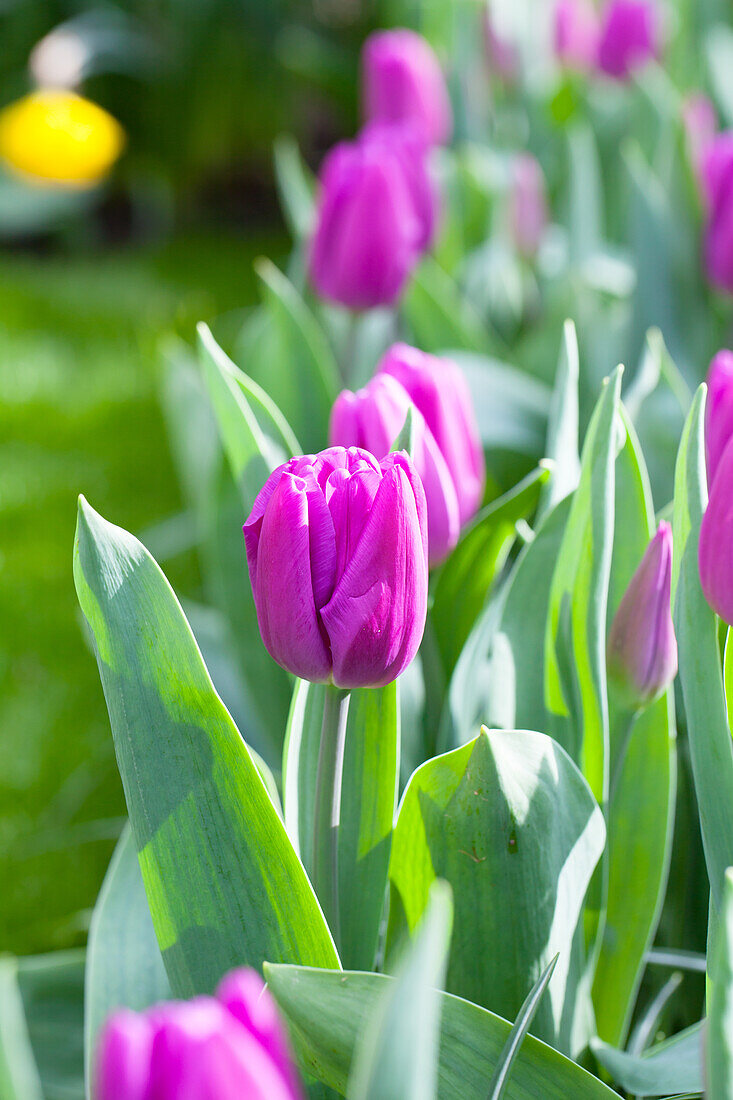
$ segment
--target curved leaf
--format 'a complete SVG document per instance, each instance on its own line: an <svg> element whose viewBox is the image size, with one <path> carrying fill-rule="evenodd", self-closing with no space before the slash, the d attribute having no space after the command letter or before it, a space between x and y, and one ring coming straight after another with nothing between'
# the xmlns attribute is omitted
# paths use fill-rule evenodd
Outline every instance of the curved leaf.
<svg viewBox="0 0 733 1100"><path fill-rule="evenodd" d="M706 1061L709 1096L718 1100L729 1100L733 1095L733 867L726 870L721 918L717 931L717 950L713 965L713 980L709 1006L706 1042Z"/></svg>
<svg viewBox="0 0 733 1100"><path fill-rule="evenodd" d="M638 1056L628 1054L598 1040L591 1040L591 1047L595 1056L618 1084L633 1095L641 1097L653 1097L686 1092L700 1094L703 1090L702 1051L703 1044L702 1024L697 1024Z"/></svg>

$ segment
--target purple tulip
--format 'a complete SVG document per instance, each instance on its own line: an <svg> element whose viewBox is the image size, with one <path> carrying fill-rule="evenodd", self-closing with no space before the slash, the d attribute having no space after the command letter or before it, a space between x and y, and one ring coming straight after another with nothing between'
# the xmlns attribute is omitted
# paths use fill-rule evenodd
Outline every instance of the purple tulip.
<svg viewBox="0 0 733 1100"><path fill-rule="evenodd" d="M712 482L708 504L701 524L698 553L698 560L701 584L706 598L713 610L728 624L733 625L733 491L733 438L726 446L718 462Z"/></svg>
<svg viewBox="0 0 733 1100"><path fill-rule="evenodd" d="M403 28L374 32L365 42L362 58L362 75L364 110L367 121L407 124L414 128L428 144L444 144L450 139L452 128L452 111L444 77L438 59L427 41L414 31Z"/></svg>
<svg viewBox="0 0 733 1100"><path fill-rule="evenodd" d="M708 274L712 282L723 289L733 293L733 129L718 134L709 145L703 158L702 169L703 182L708 211L705 239L705 257Z"/></svg>
<svg viewBox="0 0 733 1100"><path fill-rule="evenodd" d="M628 79L634 70L655 56L658 46L658 17L653 0L609 0L602 17L598 51L598 64L601 71L616 79Z"/></svg>
<svg viewBox="0 0 733 1100"><path fill-rule="evenodd" d="M725 349L717 353L711 362L707 377L708 392L706 409L705 432L708 484L712 485L713 479L724 450L733 436L733 351Z"/></svg>
<svg viewBox="0 0 733 1100"><path fill-rule="evenodd" d="M424 489L411 461L404 452L390 454L379 463L369 452L356 448L333 447L316 455L293 458L272 473L260 492L244 528L248 565L262 638L269 653L279 664L302 678L346 688L381 686L395 679L414 658L422 638L427 610L427 519Z"/></svg>
<svg viewBox="0 0 733 1100"><path fill-rule="evenodd" d="M293 1062L288 1042L272 999L258 974L242 969L227 976L214 997L198 997L189 1001L160 1004L139 1014L123 1009L112 1014L104 1027L96 1050L94 1100L182 1100L186 1097L219 1100L302 1100L303 1094Z"/></svg>
<svg viewBox="0 0 733 1100"><path fill-rule="evenodd" d="M520 59L518 49L514 42L503 36L497 29L488 3L482 15L482 28L485 51L490 71L505 83L510 84L518 80L520 69Z"/></svg>
<svg viewBox="0 0 733 1100"><path fill-rule="evenodd" d="M417 247L420 253L426 251L433 241L437 221L438 197L429 170L427 160L427 146L415 130L405 125L375 122L365 126L359 136L359 143L369 145L378 152L382 150L388 155L399 159L420 226Z"/></svg>
<svg viewBox="0 0 733 1100"><path fill-rule="evenodd" d="M376 373L367 386L355 393L345 390L338 396L331 413L329 441L332 445L355 445L380 456L387 455L403 425L412 401L404 387L388 373ZM443 560L456 544L460 529L459 508L456 488L444 458L433 435L421 414L415 409L415 448L412 457L425 491L427 510L429 563L432 567Z"/></svg>
<svg viewBox="0 0 733 1100"><path fill-rule="evenodd" d="M515 156L513 164L513 176L510 197L510 224L512 238L519 252L531 258L537 251L547 228L548 216L544 175L538 161L530 154L525 153Z"/></svg>
<svg viewBox="0 0 733 1100"><path fill-rule="evenodd" d="M402 128L366 132L357 142L338 144L327 156L320 175L320 192L316 228L310 252L310 278L320 295L354 310L392 304L398 297L431 237L434 214L430 184L422 145Z"/></svg>
<svg viewBox="0 0 733 1100"><path fill-rule="evenodd" d="M589 0L557 0L554 15L554 43L556 55L561 63L568 68L580 71L587 71L593 68L597 59L599 38L599 22L595 10Z"/></svg>
<svg viewBox="0 0 733 1100"><path fill-rule="evenodd" d="M671 614L672 531L668 523L661 522L625 592L612 622L608 643L608 668L611 681L632 706L646 705L661 694L673 680L677 670L677 647Z"/></svg>

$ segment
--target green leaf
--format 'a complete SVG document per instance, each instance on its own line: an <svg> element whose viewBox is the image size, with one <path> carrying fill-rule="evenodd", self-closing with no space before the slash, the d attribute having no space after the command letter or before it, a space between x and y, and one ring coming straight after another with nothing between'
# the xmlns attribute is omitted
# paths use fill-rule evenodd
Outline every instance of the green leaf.
<svg viewBox="0 0 733 1100"><path fill-rule="evenodd" d="M85 961L83 951L68 951L18 960L18 984L23 1001L28 1032L40 1078L44 1100L84 1100L83 1006Z"/></svg>
<svg viewBox="0 0 733 1100"><path fill-rule="evenodd" d="M608 711L606 685L606 615L614 526L614 466L621 367L605 382L584 441L580 482L574 494L551 586L545 645L545 703L554 720L552 732L580 767L600 805L605 806L608 787Z"/></svg>
<svg viewBox="0 0 733 1100"><path fill-rule="evenodd" d="M563 336L548 419L546 454L553 464L549 481L543 490L539 512L540 517L550 510L560 501L574 491L580 478L579 439L579 399L578 395L579 359L577 336L574 323L567 319L563 328Z"/></svg>
<svg viewBox="0 0 733 1100"><path fill-rule="evenodd" d="M43 1100L40 1077L36 1066L28 1032L23 1003L18 986L16 960L11 957L0 958L0 1095L6 1100Z"/></svg>
<svg viewBox="0 0 733 1100"><path fill-rule="evenodd" d="M431 614L446 675L450 675L475 622L481 613L493 581L503 567L516 538L516 524L521 519L528 519L535 510L542 490L552 473L544 467L533 472L510 491L484 508L463 531L459 542L438 575Z"/></svg>
<svg viewBox="0 0 733 1100"><path fill-rule="evenodd" d="M571 126L567 133L569 166L567 178L569 189L567 200L570 254L576 264L587 259L599 250L603 241L603 198L600 163L595 137L591 126L587 123Z"/></svg>
<svg viewBox="0 0 733 1100"><path fill-rule="evenodd" d="M445 883L437 882L432 887L427 909L414 941L393 982L389 984L368 1020L364 1037L357 1046L347 1091L350 1100L433 1100L436 1094L441 1002L440 989L444 981L452 922L452 902L450 889Z"/></svg>
<svg viewBox="0 0 733 1100"><path fill-rule="evenodd" d="M291 233L296 240L304 240L308 238L312 229L315 213L313 180L302 158L296 139L289 135L280 135L274 142L274 159L275 177L281 206Z"/></svg>
<svg viewBox="0 0 733 1100"><path fill-rule="evenodd" d="M413 459L415 450L415 433L416 429L415 420L415 406L409 405L404 422L390 449L390 453L400 451L404 451Z"/></svg>
<svg viewBox="0 0 733 1100"><path fill-rule="evenodd" d="M538 1006L553 973L559 956L557 954L549 963L528 995L513 1025L509 1036L503 1049L489 1088L488 1100L500 1100L504 1095L514 1063L534 1018Z"/></svg>
<svg viewBox="0 0 733 1100"><path fill-rule="evenodd" d="M320 970L265 964L267 983L286 1017L307 1067L320 1079L344 1094L354 1051L374 1007L395 979L384 975ZM438 1100L486 1100L488 1085L512 1028L506 1020L460 998L441 993L441 1033L438 1074ZM528 1035L518 1054L506 1094L507 1100L612 1100L618 1095L585 1070L534 1037ZM499 947L500 941L480 944L481 953Z"/></svg>
<svg viewBox="0 0 733 1100"><path fill-rule="evenodd" d="M733 868L728 868L725 875L722 911L717 933L717 949L713 963L713 981L708 1013L706 1049L707 1084L710 1097L716 1100L731 1100L733 1096Z"/></svg>
<svg viewBox="0 0 733 1100"><path fill-rule="evenodd" d="M629 1054L599 1040L591 1040L591 1049L602 1066L609 1072L616 1083L633 1095L641 1097L658 1096L688 1092L699 1095L703 1090L702 1050L703 1046L702 1027L700 1022L638 1056ZM711 1097L718 1097L718 1093L710 1093Z"/></svg>
<svg viewBox="0 0 733 1100"><path fill-rule="evenodd" d="M705 600L700 583L698 563L698 547L701 519L708 500L704 445L705 388L701 385L696 395L683 432L676 468L673 526L674 543L672 600L679 661L679 673L686 713L690 755L709 881L716 909L720 910L725 869L733 863L733 744L728 723L718 640L717 618Z"/></svg>
<svg viewBox="0 0 733 1100"><path fill-rule="evenodd" d="M452 345L443 345L445 354L460 365L466 377L472 396L482 443L486 450L506 450L538 459L544 455L550 392L548 387L531 376L495 358L461 350Z"/></svg>
<svg viewBox="0 0 733 1100"><path fill-rule="evenodd" d="M353 969L373 969L383 908L399 770L399 706L397 681L379 689L352 690L348 712L341 800L341 819L338 850L339 878L340 953L343 961ZM285 745L283 771L284 807L286 828L307 871L312 870L314 805L325 687L298 680L293 696Z"/></svg>
<svg viewBox="0 0 733 1100"><path fill-rule="evenodd" d="M571 944L588 883L603 849L605 834L602 815L580 773L564 751L540 732L483 730L474 742L425 763L414 773L403 796L393 838L389 872L392 894L387 952L393 950L404 928L412 934L423 914L431 884L438 877L446 879L453 889L455 909L454 933L446 989L513 1019L539 974L558 951L562 956L550 987L551 997L537 1016L537 1034L550 1037L554 1045L565 1040L563 1014ZM498 950L477 949L477 945L502 945Z"/></svg>
<svg viewBox="0 0 733 1100"><path fill-rule="evenodd" d="M140 1010L171 997L170 987L154 930L131 830L128 824L120 838L111 861L92 915L87 949L85 987L85 1061L87 1096L91 1096L92 1058L100 1028L112 1010L122 1006L135 1010Z"/></svg>
<svg viewBox="0 0 733 1100"><path fill-rule="evenodd" d="M135 538L101 518L81 498L74 563L77 594L94 639L128 809L154 925L173 992L177 997L211 991L222 975L236 964L260 967L264 958L293 959L317 965L338 966L338 959L313 891L243 740L215 692L181 608L160 569Z"/></svg>
<svg viewBox="0 0 733 1100"><path fill-rule="evenodd" d="M733 124L733 30L722 21L709 27L705 42L709 72L716 98L729 126Z"/></svg>
<svg viewBox="0 0 733 1100"><path fill-rule="evenodd" d="M451 277L432 258L428 257L423 260L410 282L403 298L402 305L404 316L410 331L411 341L424 351L434 353L446 348L455 348L490 355L500 350L498 338L490 333Z"/></svg>

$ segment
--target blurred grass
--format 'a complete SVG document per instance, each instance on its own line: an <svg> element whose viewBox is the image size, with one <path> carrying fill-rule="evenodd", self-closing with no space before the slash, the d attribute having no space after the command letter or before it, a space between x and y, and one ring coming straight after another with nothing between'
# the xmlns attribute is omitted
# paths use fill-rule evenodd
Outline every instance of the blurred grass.
<svg viewBox="0 0 733 1100"><path fill-rule="evenodd" d="M251 260L260 253L277 251L278 241L231 236L179 239L162 247L101 258L59 259L0 256L0 879L0 949L24 953L71 946L84 940L89 914L122 821L124 806L95 662L83 638L70 567L77 494L82 491L98 510L115 522L137 532L181 508L158 399L157 339L172 329L189 336L197 319L209 319L252 302L256 295ZM192 554L166 566L173 585L192 594L199 583Z"/></svg>

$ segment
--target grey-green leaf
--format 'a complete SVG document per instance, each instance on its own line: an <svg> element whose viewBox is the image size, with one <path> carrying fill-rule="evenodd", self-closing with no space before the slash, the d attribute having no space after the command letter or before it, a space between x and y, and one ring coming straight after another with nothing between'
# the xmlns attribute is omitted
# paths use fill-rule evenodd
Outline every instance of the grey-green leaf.
<svg viewBox="0 0 733 1100"><path fill-rule="evenodd" d="M725 875L722 910L717 933L717 949L713 963L713 979L708 1014L706 1042L706 1061L709 1096L715 1100L732 1100L733 1096L733 868L728 868Z"/></svg>
<svg viewBox="0 0 733 1100"><path fill-rule="evenodd" d="M24 1008L17 981L17 961L8 956L0 959L0 1095L6 1100L43 1100L40 1078L30 1042Z"/></svg>
<svg viewBox="0 0 733 1100"><path fill-rule="evenodd" d="M528 1032L540 1001L546 989L559 957L557 954L549 963L528 995L515 1021L509 1036L503 1049L489 1088L488 1100L500 1100L504 1096L513 1066L522 1044Z"/></svg>
<svg viewBox="0 0 733 1100"><path fill-rule="evenodd" d="M616 1083L636 1097L653 1097L684 1092L701 1093L703 1089L702 1055L703 1051L702 1024L696 1024L639 1056L629 1054L596 1039L591 1040L591 1047L597 1059L610 1074ZM710 1093L716 1100L719 1094Z"/></svg>

